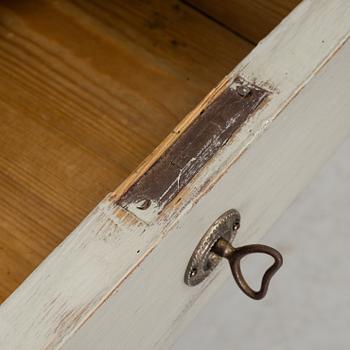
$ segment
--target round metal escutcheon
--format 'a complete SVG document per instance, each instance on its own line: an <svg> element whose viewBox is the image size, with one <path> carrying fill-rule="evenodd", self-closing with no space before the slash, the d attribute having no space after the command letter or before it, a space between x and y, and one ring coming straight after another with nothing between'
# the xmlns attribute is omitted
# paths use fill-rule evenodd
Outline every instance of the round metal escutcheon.
<svg viewBox="0 0 350 350"><path fill-rule="evenodd" d="M222 258L210 250L219 238L223 238L229 242L232 242L236 234L240 224L240 215L238 211L232 208L220 216L209 228L197 246L192 255L186 270L184 280L187 285L194 286L203 281L218 264L221 259Z"/></svg>

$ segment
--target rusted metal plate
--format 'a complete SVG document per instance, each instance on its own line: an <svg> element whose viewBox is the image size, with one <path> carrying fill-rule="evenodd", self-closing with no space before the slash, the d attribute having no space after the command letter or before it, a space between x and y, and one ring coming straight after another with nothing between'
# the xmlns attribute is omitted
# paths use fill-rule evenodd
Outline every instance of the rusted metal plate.
<svg viewBox="0 0 350 350"><path fill-rule="evenodd" d="M203 111L183 133L150 168L116 203L128 210L131 206L140 210L146 210L151 206L154 210L159 211L175 197L189 182L207 161L220 149L247 120L269 92L261 88L247 83L241 78L237 78L231 86L227 88Z"/></svg>

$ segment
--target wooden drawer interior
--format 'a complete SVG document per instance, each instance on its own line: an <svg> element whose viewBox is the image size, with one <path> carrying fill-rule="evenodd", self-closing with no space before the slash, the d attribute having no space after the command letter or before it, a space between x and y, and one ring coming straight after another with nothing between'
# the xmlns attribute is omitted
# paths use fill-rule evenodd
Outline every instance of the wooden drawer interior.
<svg viewBox="0 0 350 350"><path fill-rule="evenodd" d="M105 0L39 1L3 0L0 5L0 213L0 302L6 299L33 270L74 228L103 197L121 183L173 128L254 46L266 34L296 5L298 1L226 0L219 2L200 0L179 1L167 0L109 1Z"/></svg>

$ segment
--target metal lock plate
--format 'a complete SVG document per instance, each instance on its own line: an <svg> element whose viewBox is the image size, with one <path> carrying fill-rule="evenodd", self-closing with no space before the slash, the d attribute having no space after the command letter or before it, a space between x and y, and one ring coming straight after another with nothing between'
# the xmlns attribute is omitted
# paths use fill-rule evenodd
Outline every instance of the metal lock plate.
<svg viewBox="0 0 350 350"><path fill-rule="evenodd" d="M238 211L232 208L220 216L211 226L207 231L197 246L190 260L186 270L184 280L187 285L192 286L199 284L214 270L222 258L218 255L211 251L213 246L220 238L224 238L227 242L232 242L240 225L240 215Z"/></svg>

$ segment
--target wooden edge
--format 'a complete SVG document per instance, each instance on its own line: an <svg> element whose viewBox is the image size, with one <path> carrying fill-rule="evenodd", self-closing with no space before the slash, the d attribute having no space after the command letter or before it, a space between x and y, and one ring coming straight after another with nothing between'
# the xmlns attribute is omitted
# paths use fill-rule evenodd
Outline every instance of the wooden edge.
<svg viewBox="0 0 350 350"><path fill-rule="evenodd" d="M231 30L252 43L256 43L264 37L294 8L299 4L301 0L282 0L266 1L226 0L222 0L219 7L215 2L208 0L185 0L186 3L205 14L227 28Z"/></svg>

